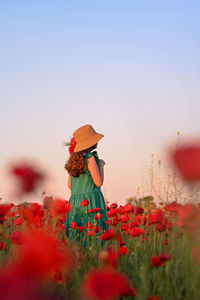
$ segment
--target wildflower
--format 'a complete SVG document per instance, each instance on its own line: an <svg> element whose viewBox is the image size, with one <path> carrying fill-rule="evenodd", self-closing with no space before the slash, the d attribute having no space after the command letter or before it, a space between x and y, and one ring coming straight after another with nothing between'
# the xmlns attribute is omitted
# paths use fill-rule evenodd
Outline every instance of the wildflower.
<svg viewBox="0 0 200 300"><path fill-rule="evenodd" d="M119 206L115 203L112 203L110 206L111 210L113 208L117 208Z"/></svg>
<svg viewBox="0 0 200 300"><path fill-rule="evenodd" d="M103 217L103 214L97 213L94 217L95 220L98 220Z"/></svg>
<svg viewBox="0 0 200 300"><path fill-rule="evenodd" d="M165 262L171 258L171 255L168 253L162 253L164 254L160 254L159 256L153 256L151 259L151 263L153 267L161 266L165 264Z"/></svg>
<svg viewBox="0 0 200 300"><path fill-rule="evenodd" d="M71 204L69 202L59 198L58 198L54 199L54 200L52 204L52 209L54 209L55 210L57 214L64 214L68 213L71 209Z"/></svg>
<svg viewBox="0 0 200 300"><path fill-rule="evenodd" d="M124 206L120 206L120 209L121 213L129 213L134 211L134 210L133 206L129 203Z"/></svg>
<svg viewBox="0 0 200 300"><path fill-rule="evenodd" d="M18 217L20 218L15 219L13 222L14 225L16 226L23 225L23 223L24 223L22 218Z"/></svg>
<svg viewBox="0 0 200 300"><path fill-rule="evenodd" d="M4 205L0 205L0 224L3 224L5 221L5 217L10 209L10 206L5 204Z"/></svg>
<svg viewBox="0 0 200 300"><path fill-rule="evenodd" d="M69 151L70 155L73 153L76 145L76 141L75 141L74 137L72 137L70 143Z"/></svg>
<svg viewBox="0 0 200 300"><path fill-rule="evenodd" d="M161 209L159 209L154 212L149 214L148 219L148 224L150 225L156 223L162 223L164 219L164 215Z"/></svg>
<svg viewBox="0 0 200 300"><path fill-rule="evenodd" d="M76 229L77 227L77 223L75 222L71 222L70 225L72 229Z"/></svg>
<svg viewBox="0 0 200 300"><path fill-rule="evenodd" d="M135 228L131 228L130 231L130 236L134 237L132 236L138 236L143 234L146 232L144 230L138 227L133 227Z"/></svg>
<svg viewBox="0 0 200 300"><path fill-rule="evenodd" d="M121 255L127 255L129 253L129 249L127 247L123 246L119 247L118 248L118 254Z"/></svg>
<svg viewBox="0 0 200 300"><path fill-rule="evenodd" d="M44 179L44 175L35 170L32 166L25 164L20 164L13 167L12 166L11 173L17 178L19 182L20 192L21 194L30 193L34 191L40 182Z"/></svg>
<svg viewBox="0 0 200 300"><path fill-rule="evenodd" d="M100 230L100 226L96 226L95 228L95 232L98 233Z"/></svg>
<svg viewBox="0 0 200 300"><path fill-rule="evenodd" d="M141 207L136 206L134 209L134 213L135 215L140 214L142 214L144 211L145 210Z"/></svg>
<svg viewBox="0 0 200 300"><path fill-rule="evenodd" d="M13 244L19 245L23 244L24 240L24 237L21 231L13 231L11 235L11 240Z"/></svg>
<svg viewBox="0 0 200 300"><path fill-rule="evenodd" d="M83 232L84 228L84 226L77 226L77 227L79 231L79 232Z"/></svg>
<svg viewBox="0 0 200 300"><path fill-rule="evenodd" d="M136 296L136 290L130 287L129 281L128 280L125 275L121 274L121 273L109 271L99 270L91 270L85 277L82 284L82 290L85 297L90 299L103 300L110 300L115 298L119 296L128 296L126 295Z"/></svg>
<svg viewBox="0 0 200 300"><path fill-rule="evenodd" d="M198 144L190 144L192 145L179 147L172 155L172 159L182 176L187 180L191 181L195 181L200 180L200 145Z"/></svg>
<svg viewBox="0 0 200 300"><path fill-rule="evenodd" d="M89 201L86 199L85 199L79 204L82 206L88 206L89 205Z"/></svg>
<svg viewBox="0 0 200 300"><path fill-rule="evenodd" d="M87 229L91 230L93 228L93 224L91 222L87 222L85 225L85 229Z"/></svg>
<svg viewBox="0 0 200 300"><path fill-rule="evenodd" d="M27 275L29 278L38 279L43 279L47 277L52 271L59 270L64 267L70 266L71 259L70 258L70 253L68 249L61 249L59 241L51 235L45 232L41 232L33 231L27 233L25 237L23 246L18 253L17 258L19 262L19 267L22 273Z"/></svg>
<svg viewBox="0 0 200 300"><path fill-rule="evenodd" d="M99 253L99 258L98 256L99 261L103 264L103 268L105 269L109 269L109 270L113 269L115 270L117 268L118 264L118 256L116 252L114 251L113 250L113 249L111 245L107 250L104 250Z"/></svg>
<svg viewBox="0 0 200 300"><path fill-rule="evenodd" d="M147 300L161 300L161 298L156 295L152 295L154 296L149 296Z"/></svg>

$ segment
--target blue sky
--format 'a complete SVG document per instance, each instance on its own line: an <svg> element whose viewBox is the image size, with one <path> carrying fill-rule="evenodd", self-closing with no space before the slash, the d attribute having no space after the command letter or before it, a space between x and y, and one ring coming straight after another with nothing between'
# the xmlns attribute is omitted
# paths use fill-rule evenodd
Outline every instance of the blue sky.
<svg viewBox="0 0 200 300"><path fill-rule="evenodd" d="M9 181L6 177L6 168L10 161L25 158L36 161L47 171L51 179L46 191L68 198L69 192L66 188L66 174L62 167L68 157L67 152L62 146L63 141L69 138L74 130L84 124L90 123L106 136L99 146L99 154L106 162L104 190L111 201L122 201L127 197L135 194L140 181L141 174L148 164L152 153L162 154L167 143L175 139L177 129L186 137L200 134L200 103L199 98L200 62L199 58L200 48L200 22L199 18L200 8L200 1L85 1L7 1L0 4L0 29L1 45L0 68L0 89L1 93L0 112L1 140L0 177L4 196L10 188Z"/></svg>

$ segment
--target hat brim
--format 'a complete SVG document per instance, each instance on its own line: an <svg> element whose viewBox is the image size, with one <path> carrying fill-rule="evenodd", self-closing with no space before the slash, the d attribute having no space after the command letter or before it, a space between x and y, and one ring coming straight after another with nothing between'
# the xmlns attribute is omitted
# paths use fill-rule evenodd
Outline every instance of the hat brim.
<svg viewBox="0 0 200 300"><path fill-rule="evenodd" d="M89 139L86 140L76 145L74 149L74 152L77 152L82 151L89 148L93 146L100 140L105 136L99 133L97 133Z"/></svg>

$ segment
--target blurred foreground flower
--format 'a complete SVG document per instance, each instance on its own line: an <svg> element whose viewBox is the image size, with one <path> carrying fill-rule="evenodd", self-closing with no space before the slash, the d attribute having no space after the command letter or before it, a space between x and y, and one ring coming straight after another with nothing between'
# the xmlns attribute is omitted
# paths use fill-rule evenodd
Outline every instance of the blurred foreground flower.
<svg viewBox="0 0 200 300"><path fill-rule="evenodd" d="M11 169L11 173L18 179L19 185L19 193L23 195L24 194L34 192L38 185L44 179L44 175L41 173L37 171L31 166L23 163L12 167Z"/></svg>
<svg viewBox="0 0 200 300"><path fill-rule="evenodd" d="M98 300L110 300L115 299L120 296L126 296L130 295L134 297L136 297L137 293L136 289L131 287L129 282L126 276L116 271L95 270L91 270L85 277L82 284L82 290L84 295L87 299Z"/></svg>
<svg viewBox="0 0 200 300"><path fill-rule="evenodd" d="M182 176L187 180L192 181L196 181L200 180L200 143L198 144L192 144L188 146L183 146L178 148L172 155L172 159Z"/></svg>

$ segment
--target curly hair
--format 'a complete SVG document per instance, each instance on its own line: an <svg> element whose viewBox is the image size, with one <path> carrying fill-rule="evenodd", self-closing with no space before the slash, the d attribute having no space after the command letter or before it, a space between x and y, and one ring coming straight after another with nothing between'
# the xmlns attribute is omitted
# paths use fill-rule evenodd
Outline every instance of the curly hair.
<svg viewBox="0 0 200 300"><path fill-rule="evenodd" d="M83 154L88 153L93 150L97 148L97 144L95 144L95 145L91 147L79 152L75 152L71 154L68 160L65 165L65 169L68 171L69 175L73 176L74 177L79 177L79 175L84 173L87 169L87 164L83 156Z"/></svg>

